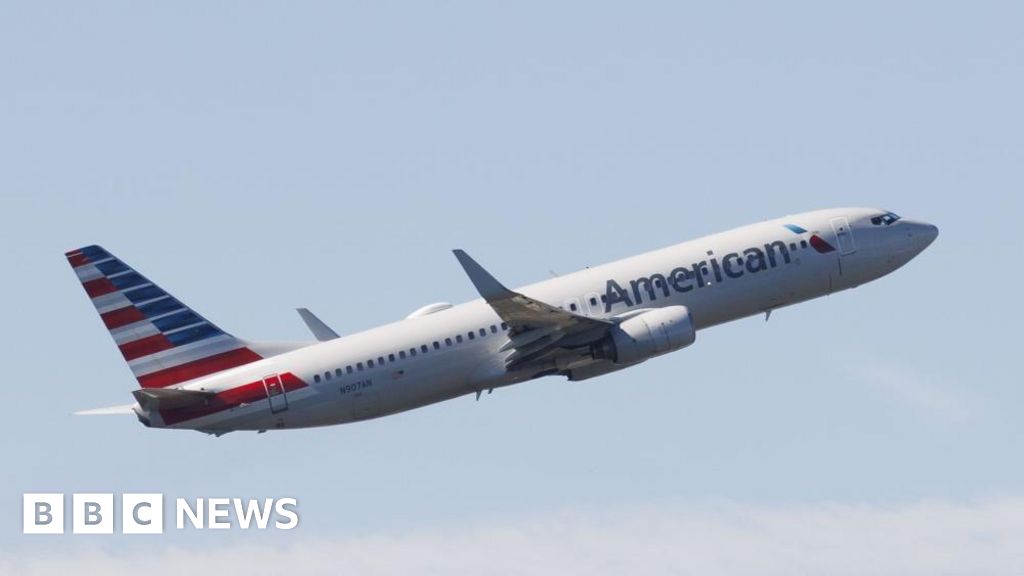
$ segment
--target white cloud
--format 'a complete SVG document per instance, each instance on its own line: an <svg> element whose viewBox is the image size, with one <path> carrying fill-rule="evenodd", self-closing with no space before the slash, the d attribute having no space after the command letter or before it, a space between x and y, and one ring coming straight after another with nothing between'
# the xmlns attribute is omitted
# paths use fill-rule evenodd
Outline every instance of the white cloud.
<svg viewBox="0 0 1024 576"><path fill-rule="evenodd" d="M904 367L875 363L865 366L859 366L855 368L862 379L884 391L887 395L928 415L953 422L965 422L976 416L979 406L978 399L965 390L958 389L936 376L926 374Z"/></svg>
<svg viewBox="0 0 1024 576"><path fill-rule="evenodd" d="M84 573L152 576L219 573L257 575L282 574L438 575L573 574L601 575L642 574L714 574L722 576L816 574L845 575L1001 574L1024 573L1024 498L1013 497L969 503L925 502L895 507L831 504L770 507L733 504L684 505L623 509L594 513L570 513L485 525L445 527L351 537L313 537L282 547L243 544L201 549L170 548L126 553L102 550L29 558L13 554L0 559L0 572L36 576Z"/></svg>

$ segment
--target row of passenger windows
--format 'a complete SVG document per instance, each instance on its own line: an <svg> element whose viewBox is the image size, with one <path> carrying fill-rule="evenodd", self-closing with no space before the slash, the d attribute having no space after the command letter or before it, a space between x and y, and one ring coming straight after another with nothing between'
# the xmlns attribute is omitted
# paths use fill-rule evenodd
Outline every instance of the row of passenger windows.
<svg viewBox="0 0 1024 576"><path fill-rule="evenodd" d="M351 374L409 358L415 357L419 354L427 354L431 349L439 350L443 347L448 347L487 336L488 328L481 328L476 331L467 332L464 336L460 334L446 338L442 341L433 341L431 345L423 344L418 347L414 347L384 356L380 356L375 359L370 359L365 362L358 362L354 365L348 365L344 369L338 368L333 371L324 372L322 377L318 374L314 375L314 381L318 383L322 380L331 380L332 376L340 378L345 374ZM503 322L499 325L491 325L488 331L492 334L508 330L508 325Z"/></svg>
<svg viewBox="0 0 1024 576"><path fill-rule="evenodd" d="M596 307L598 302L598 297L594 296L589 297L589 303L591 307ZM577 312L579 307L575 302L569 302L569 310L573 312ZM607 299L606 295L600 295L600 300L603 304ZM565 307L561 307L564 309Z"/></svg>

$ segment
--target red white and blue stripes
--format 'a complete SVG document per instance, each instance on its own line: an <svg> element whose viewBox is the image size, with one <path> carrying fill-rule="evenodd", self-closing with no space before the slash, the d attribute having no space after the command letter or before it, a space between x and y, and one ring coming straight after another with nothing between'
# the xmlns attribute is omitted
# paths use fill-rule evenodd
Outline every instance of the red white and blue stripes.
<svg viewBox="0 0 1024 576"><path fill-rule="evenodd" d="M819 253L823 254L835 251L834 247L817 234L812 234L809 238L809 244ZM805 234L809 231L801 227L794 224L785 224L784 227L794 233L800 235Z"/></svg>
<svg viewBox="0 0 1024 576"><path fill-rule="evenodd" d="M205 319L99 246L94 245L67 252L66 256L125 359L142 387L165 387L262 359L240 341Z"/></svg>

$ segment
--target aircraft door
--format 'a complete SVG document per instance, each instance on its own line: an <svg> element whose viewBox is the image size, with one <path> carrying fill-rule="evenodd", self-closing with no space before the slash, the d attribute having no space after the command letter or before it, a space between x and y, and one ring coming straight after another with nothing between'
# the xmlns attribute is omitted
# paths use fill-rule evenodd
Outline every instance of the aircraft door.
<svg viewBox="0 0 1024 576"><path fill-rule="evenodd" d="M852 233L852 230L846 217L838 217L831 220L831 224L836 237L839 251L841 256L848 255L854 253L856 249Z"/></svg>
<svg viewBox="0 0 1024 576"><path fill-rule="evenodd" d="M278 374L264 377L263 382L268 399L271 413L277 413L282 412L288 409L288 403L284 387Z"/></svg>

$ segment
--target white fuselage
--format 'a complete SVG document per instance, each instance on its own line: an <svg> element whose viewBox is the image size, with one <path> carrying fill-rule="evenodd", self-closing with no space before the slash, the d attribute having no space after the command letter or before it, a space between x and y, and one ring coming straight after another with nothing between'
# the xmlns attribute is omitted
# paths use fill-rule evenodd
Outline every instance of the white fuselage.
<svg viewBox="0 0 1024 576"><path fill-rule="evenodd" d="M908 262L933 240L938 230L932 225L904 220L881 226L870 221L883 211L870 209L832 209L805 213L738 228L522 287L516 292L580 315L608 319L638 310L680 305L687 307L697 330L850 288L883 276ZM554 371L506 371L504 359L510 352L500 350L510 340L500 318L482 298L296 350L183 384L180 388L220 392L276 374L290 373L307 385L273 399L266 398L181 422L164 423L159 414L148 415L152 425L218 432L320 426L368 419L534 378ZM811 236L817 236L831 251L817 250Z"/></svg>

